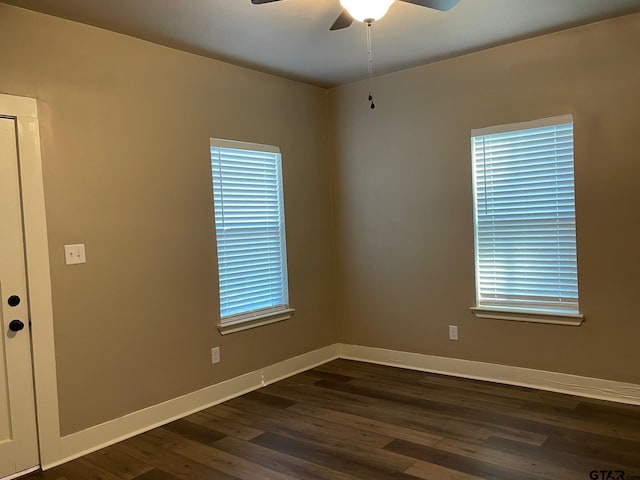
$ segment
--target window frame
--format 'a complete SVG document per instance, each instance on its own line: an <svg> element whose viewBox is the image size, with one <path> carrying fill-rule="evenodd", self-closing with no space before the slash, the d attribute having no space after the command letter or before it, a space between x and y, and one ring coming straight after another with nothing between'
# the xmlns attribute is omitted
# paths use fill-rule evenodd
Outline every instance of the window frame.
<svg viewBox="0 0 640 480"><path fill-rule="evenodd" d="M290 305L289 301L288 268L286 242L286 233L284 195L284 182L282 168L282 157L280 149L275 146L239 141L217 138L210 138L210 146L209 150L212 184L212 200L217 262L218 270L219 321L218 328L219 332L224 335L283 321L291 318L295 311ZM278 194L280 205L280 220L279 224L282 261L281 265L283 280L282 287L284 295L284 304L260 308L223 316L221 310L221 304L222 290L220 280L220 255L218 239L218 226L216 220L216 180L213 173L215 167L212 148L251 151L277 155L278 183Z"/></svg>
<svg viewBox="0 0 640 480"><path fill-rule="evenodd" d="M476 302L470 309L476 317L481 318L576 326L581 325L584 320L584 315L579 312L579 293L576 299L576 312L557 310L552 308L516 307L505 305L499 305L499 301L491 301L483 304L481 297L480 282L478 218L477 206L478 198L476 162L474 151L474 138L488 135L526 130L571 123L573 132L573 115L562 115L560 116L552 117L529 121L488 127L471 130L470 142L471 146L471 160L473 183L473 210L474 232L474 267ZM575 196L575 166L573 162L573 189L574 201L573 218L576 219ZM576 266L577 264L577 237L576 239ZM572 146L576 144L572 134Z"/></svg>

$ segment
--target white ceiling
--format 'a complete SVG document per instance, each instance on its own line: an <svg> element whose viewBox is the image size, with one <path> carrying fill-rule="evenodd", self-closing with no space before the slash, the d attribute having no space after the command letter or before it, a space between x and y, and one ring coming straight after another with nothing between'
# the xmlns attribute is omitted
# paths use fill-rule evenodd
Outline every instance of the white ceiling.
<svg viewBox="0 0 640 480"><path fill-rule="evenodd" d="M339 0L287 0L254 6L247 0L0 0L4 3L15 5L111 30L165 45L322 86L331 86L365 78L367 74L366 36L364 25L356 22L347 29L330 32L329 27L340 12ZM441 12L407 3L396 2L385 17L372 26L375 73L380 74L422 64L503 43L598 20L640 11L640 0L460 0L459 4L448 12Z"/></svg>

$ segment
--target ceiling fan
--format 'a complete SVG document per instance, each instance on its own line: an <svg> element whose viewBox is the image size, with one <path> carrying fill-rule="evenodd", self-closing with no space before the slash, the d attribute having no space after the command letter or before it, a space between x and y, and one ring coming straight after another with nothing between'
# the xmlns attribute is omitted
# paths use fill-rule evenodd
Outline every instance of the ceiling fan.
<svg viewBox="0 0 640 480"><path fill-rule="evenodd" d="M383 17L395 0L339 0L343 10L330 28L330 30L338 30L349 27L355 20L367 23L369 24ZM457 4L460 0L397 0L402 2L409 3L441 11L449 10ZM279 1L281 0L251 0L252 4L263 4Z"/></svg>
<svg viewBox="0 0 640 480"><path fill-rule="evenodd" d="M368 72L369 82L369 92L367 98L370 103L370 108L375 110L375 105L373 95L373 57L371 39L371 27L374 21L377 21L385 15L390 7L396 0L339 0L342 7L342 11L329 30L340 30L348 27L356 20L362 22L366 25L367 39ZM399 1L437 10L444 11L452 9L460 0L397 0ZM281 0L251 0L252 4L262 4L275 2Z"/></svg>

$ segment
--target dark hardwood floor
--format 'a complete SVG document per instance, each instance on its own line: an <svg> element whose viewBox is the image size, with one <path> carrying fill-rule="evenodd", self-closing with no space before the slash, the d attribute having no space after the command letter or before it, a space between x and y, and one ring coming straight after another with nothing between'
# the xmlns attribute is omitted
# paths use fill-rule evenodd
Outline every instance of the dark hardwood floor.
<svg viewBox="0 0 640 480"><path fill-rule="evenodd" d="M605 479L640 480L640 407L514 387L343 360L337 360L143 434L48 471L30 475L27 480L192 480L236 479L257 480L353 480L402 479L467 480L479 479L514 480L575 480Z"/></svg>

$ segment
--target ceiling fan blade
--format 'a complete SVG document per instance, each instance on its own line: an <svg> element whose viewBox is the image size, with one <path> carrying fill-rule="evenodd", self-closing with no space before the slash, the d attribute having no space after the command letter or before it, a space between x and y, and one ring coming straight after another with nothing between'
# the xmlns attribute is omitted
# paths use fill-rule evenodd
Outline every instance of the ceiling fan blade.
<svg viewBox="0 0 640 480"><path fill-rule="evenodd" d="M353 19L347 11L343 9L341 13L333 24L330 28L331 31L337 30L349 27L353 23Z"/></svg>
<svg viewBox="0 0 640 480"><path fill-rule="evenodd" d="M454 7L460 0L399 0L404 2L430 8L441 11L446 11Z"/></svg>
<svg viewBox="0 0 640 480"><path fill-rule="evenodd" d="M273 2L278 1L280 0L251 0L251 3L255 5L260 4L270 3Z"/></svg>

